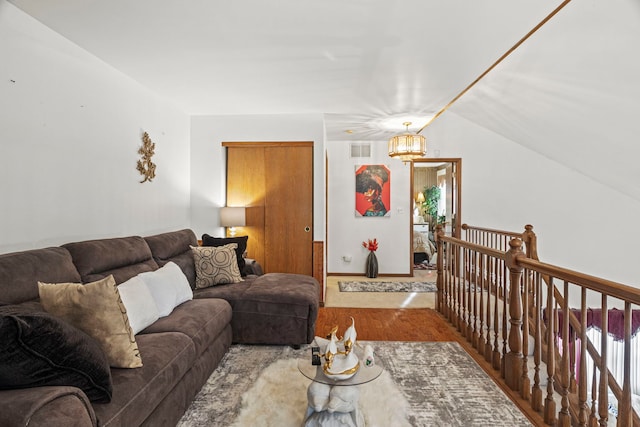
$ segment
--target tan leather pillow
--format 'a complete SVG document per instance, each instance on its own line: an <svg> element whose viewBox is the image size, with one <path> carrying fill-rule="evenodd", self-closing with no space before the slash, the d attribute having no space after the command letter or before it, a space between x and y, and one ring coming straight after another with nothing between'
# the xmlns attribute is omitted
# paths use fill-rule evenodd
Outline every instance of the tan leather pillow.
<svg viewBox="0 0 640 427"><path fill-rule="evenodd" d="M46 311L62 319L83 331L98 341L109 361L110 366L118 368L134 368L143 366L136 340L128 320L127 313L116 286L114 278L110 274L107 278L87 284L71 283L65 283L51 284L39 282L38 285L41 304Z"/></svg>

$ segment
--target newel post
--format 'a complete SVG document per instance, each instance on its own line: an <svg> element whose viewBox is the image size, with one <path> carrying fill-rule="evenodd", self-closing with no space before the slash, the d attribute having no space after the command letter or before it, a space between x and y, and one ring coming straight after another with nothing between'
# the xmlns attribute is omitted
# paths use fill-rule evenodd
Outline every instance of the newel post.
<svg viewBox="0 0 640 427"><path fill-rule="evenodd" d="M537 249L537 237L533 229L533 225L527 224L523 233L522 238L526 246L526 256L531 259L538 260Z"/></svg>
<svg viewBox="0 0 640 427"><path fill-rule="evenodd" d="M522 241L519 239L512 239L509 243L510 248L506 255L506 264L510 273L509 302L509 318L510 328L508 338L508 345L509 351L505 356L505 381L512 390L519 391L520 378L522 375L522 361L523 357L522 348L522 318L523 314L522 299L520 288L523 267L519 266L517 261L519 257L526 257L522 250Z"/></svg>
<svg viewBox="0 0 640 427"><path fill-rule="evenodd" d="M437 257L436 261L437 273L437 279L436 283L437 289L437 299L436 306L439 312L445 314L444 297L443 259L444 255L443 246L443 242L441 238L444 236L444 231L442 225L438 224L435 229L436 233L435 232L436 249Z"/></svg>

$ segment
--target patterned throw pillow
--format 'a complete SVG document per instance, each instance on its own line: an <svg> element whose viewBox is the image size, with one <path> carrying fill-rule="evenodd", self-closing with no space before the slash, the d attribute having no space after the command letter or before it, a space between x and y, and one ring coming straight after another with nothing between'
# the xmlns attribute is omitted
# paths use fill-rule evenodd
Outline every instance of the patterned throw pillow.
<svg viewBox="0 0 640 427"><path fill-rule="evenodd" d="M221 284L237 283L243 281L237 263L236 255L237 243L230 244L218 247L191 247L193 252L196 272L196 288L205 288Z"/></svg>

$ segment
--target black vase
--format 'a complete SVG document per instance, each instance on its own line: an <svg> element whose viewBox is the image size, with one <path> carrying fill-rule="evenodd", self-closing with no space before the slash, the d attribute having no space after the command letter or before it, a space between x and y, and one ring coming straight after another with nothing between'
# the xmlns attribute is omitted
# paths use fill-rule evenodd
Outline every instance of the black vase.
<svg viewBox="0 0 640 427"><path fill-rule="evenodd" d="M366 261L366 276L369 278L376 278L378 275L378 261L374 251L370 251Z"/></svg>

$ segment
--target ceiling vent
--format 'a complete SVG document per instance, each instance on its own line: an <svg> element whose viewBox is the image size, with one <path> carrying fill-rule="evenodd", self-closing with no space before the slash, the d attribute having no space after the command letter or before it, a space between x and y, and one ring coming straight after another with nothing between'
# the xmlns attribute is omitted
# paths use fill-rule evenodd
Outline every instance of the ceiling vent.
<svg viewBox="0 0 640 427"><path fill-rule="evenodd" d="M350 143L350 158L366 158L371 157L371 143Z"/></svg>

